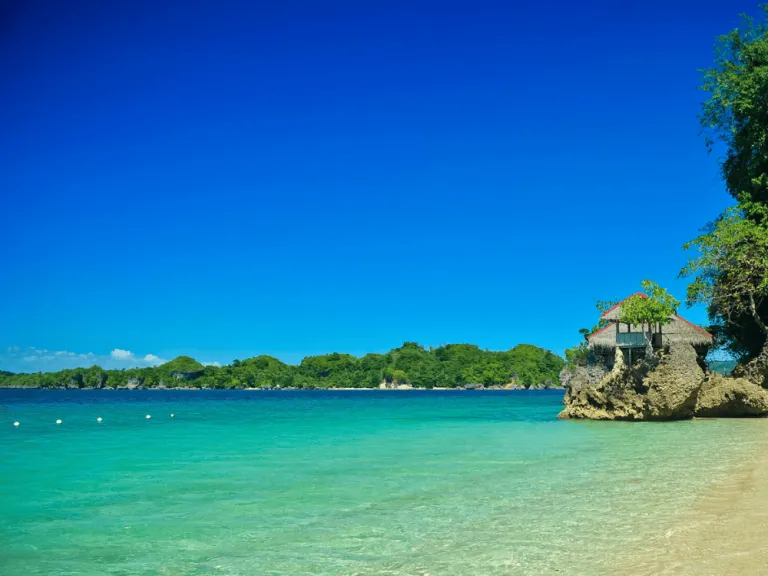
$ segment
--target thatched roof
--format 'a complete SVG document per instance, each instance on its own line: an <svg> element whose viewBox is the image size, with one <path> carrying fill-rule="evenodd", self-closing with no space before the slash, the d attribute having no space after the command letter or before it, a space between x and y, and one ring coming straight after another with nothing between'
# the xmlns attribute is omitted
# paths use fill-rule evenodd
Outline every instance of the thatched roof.
<svg viewBox="0 0 768 576"><path fill-rule="evenodd" d="M601 319L606 320L615 321L619 319L622 310L621 307L624 302L630 298L635 297L639 297L645 299L649 298L645 293L641 292L636 293L631 295L621 301L601 314Z"/></svg>
<svg viewBox="0 0 768 576"><path fill-rule="evenodd" d="M661 331L663 344L682 343L688 343L694 345L711 345L713 336L705 330L677 315L673 315L670 323L663 326ZM616 348L617 330L621 333L626 333L630 331L629 326L624 323L613 322L592 334L588 337L590 348L600 347L611 348ZM633 325L630 332L643 333L643 328Z"/></svg>
<svg viewBox="0 0 768 576"><path fill-rule="evenodd" d="M663 344L686 343L694 345L711 345L713 337L710 333L678 315L671 315L671 322L663 326L661 330ZM591 348L616 348L617 332L623 333L632 332L643 333L643 327L633 325L631 327L625 323L617 322L621 315L621 307L623 300L603 313L600 319L614 321L587 337ZM647 294L641 293L631 295L647 298Z"/></svg>

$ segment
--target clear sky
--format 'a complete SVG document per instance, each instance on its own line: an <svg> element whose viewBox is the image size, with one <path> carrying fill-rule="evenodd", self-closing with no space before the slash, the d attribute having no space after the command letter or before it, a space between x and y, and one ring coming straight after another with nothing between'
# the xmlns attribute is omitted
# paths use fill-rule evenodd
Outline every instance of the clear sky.
<svg viewBox="0 0 768 576"><path fill-rule="evenodd" d="M258 2L48 2L0 1L0 369L31 371L98 362L105 367L143 365L184 353L211 363L269 353L291 363L315 353L384 351L409 340L431 345L464 341L497 350L528 342L560 352L579 341L578 328L596 323L595 300L619 298L639 289L641 279L653 278L683 300L686 285L675 278L686 257L679 247L731 202L698 132L699 69L711 64L714 38L739 24L739 12L758 13L756 0L601 0L533 2L304 1ZM691 310L690 320L705 322L702 310Z"/></svg>

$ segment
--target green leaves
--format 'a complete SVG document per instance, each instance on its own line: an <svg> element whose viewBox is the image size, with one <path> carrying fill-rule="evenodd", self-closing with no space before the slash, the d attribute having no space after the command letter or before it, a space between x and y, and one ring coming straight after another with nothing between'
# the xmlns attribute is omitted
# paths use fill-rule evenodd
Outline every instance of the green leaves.
<svg viewBox="0 0 768 576"><path fill-rule="evenodd" d="M569 366L588 366L589 350L588 343L585 341L576 346L565 350L566 361Z"/></svg>
<svg viewBox="0 0 768 576"><path fill-rule="evenodd" d="M647 296L634 295L623 301L619 321L640 326L646 325L650 326L667 324L672 320L671 316L676 314L680 303L665 290L655 282L645 279L641 284Z"/></svg>
<svg viewBox="0 0 768 576"><path fill-rule="evenodd" d="M192 358L182 357L159 367L125 370L103 370L97 367L44 374L20 374L0 373L0 387L61 387L73 380L84 387L97 387L100 383L110 387L125 386L129 381L140 382L143 387L157 386L162 381L165 386L192 386L202 388L240 388L285 387L310 388L375 387L384 379L397 384L411 384L418 387L455 387L471 383L490 385L508 384L514 377L522 384L528 386L548 380L556 382L564 363L562 359L548 351L531 345L520 345L508 351L489 351L470 344L447 345L429 350L416 343L409 342L384 354L369 354L361 358L339 353L306 357L299 366L289 366L270 356L261 356L240 361L223 367L208 366L204 368ZM180 372L186 376L180 379L170 375Z"/></svg>
<svg viewBox="0 0 768 576"><path fill-rule="evenodd" d="M715 51L715 66L702 72L702 89L709 93L709 97L703 104L699 120L708 148L712 150L717 141L725 145L727 152L721 163L722 173L729 193L736 198L745 194L751 201L768 202L768 138L768 107L765 102L768 91L768 26L763 18L758 21L744 16L744 25L717 39Z"/></svg>
<svg viewBox="0 0 768 576"><path fill-rule="evenodd" d="M768 335L768 330L763 330L766 320L760 310L763 301L768 295L768 211L765 205L753 202L742 196L742 203L727 210L703 230L703 234L685 245L684 249L695 250L696 254L680 272L680 277L689 277L693 279L688 287L687 304L705 303L709 305L710 316L726 324L734 321L743 322L749 317Z"/></svg>

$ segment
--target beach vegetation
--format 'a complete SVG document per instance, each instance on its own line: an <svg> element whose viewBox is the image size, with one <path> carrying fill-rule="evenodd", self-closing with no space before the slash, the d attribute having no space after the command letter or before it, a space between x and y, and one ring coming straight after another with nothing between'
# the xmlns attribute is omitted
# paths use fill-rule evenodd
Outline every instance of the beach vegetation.
<svg viewBox="0 0 768 576"><path fill-rule="evenodd" d="M382 381L398 384L408 384L417 388L459 388L473 383L488 386L502 386L514 381L527 388L548 381L557 384L559 372L564 365L563 359L549 351L535 346L523 344L506 351L490 351L471 344L449 344L434 348L427 348L415 342L408 342L384 354L373 353L358 357L349 354L337 353L305 357L299 365L289 365L273 357L264 355L242 360L223 366L204 366L186 355L160 366L122 370L106 370L97 366L49 373L20 374L0 373L0 387L83 388L132 388L173 387L226 389L237 388L377 388Z"/></svg>
<svg viewBox="0 0 768 576"><path fill-rule="evenodd" d="M744 17L744 25L718 38L716 42L714 66L703 71L702 89L708 93L699 118L707 146L720 156L720 168L727 192L739 202L724 212L702 230L702 234L683 246L694 254L680 273L680 277L692 279L687 294L687 304L705 304L712 324L711 330L720 346L745 362L762 355L768 359L768 234L768 102L768 26L765 16L767 8L763 6L763 18Z"/></svg>

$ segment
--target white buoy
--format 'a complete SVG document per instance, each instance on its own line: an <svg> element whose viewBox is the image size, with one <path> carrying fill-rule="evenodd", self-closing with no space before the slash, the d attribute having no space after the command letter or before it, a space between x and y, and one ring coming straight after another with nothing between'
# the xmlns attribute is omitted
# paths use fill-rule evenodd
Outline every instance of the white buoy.
<svg viewBox="0 0 768 576"><path fill-rule="evenodd" d="M170 418L174 418L175 416L172 412L170 415Z"/></svg>
<svg viewBox="0 0 768 576"><path fill-rule="evenodd" d="M100 417L98 417L97 420L97 422L102 422L102 418Z"/></svg>
<svg viewBox="0 0 768 576"><path fill-rule="evenodd" d="M16 427L17 427L21 424L17 421L12 424Z"/></svg>
<svg viewBox="0 0 768 576"><path fill-rule="evenodd" d="M150 419L152 417L150 415L146 415L146 419Z"/></svg>
<svg viewBox="0 0 768 576"><path fill-rule="evenodd" d="M57 419L56 422L57 425L62 423L62 420L61 419Z"/></svg>

